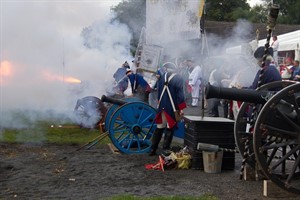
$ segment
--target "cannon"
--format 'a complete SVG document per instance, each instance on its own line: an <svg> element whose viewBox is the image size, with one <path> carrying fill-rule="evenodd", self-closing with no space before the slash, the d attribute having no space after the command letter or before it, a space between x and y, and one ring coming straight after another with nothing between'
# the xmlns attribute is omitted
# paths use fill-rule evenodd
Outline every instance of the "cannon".
<svg viewBox="0 0 300 200"><path fill-rule="evenodd" d="M235 121L234 130L235 141L238 149L246 163L254 169L259 170L270 180L281 188L288 191L299 195L300 193L300 101L300 83L289 81L279 81L263 85L256 90L252 90L229 88L221 88L212 86L208 84L206 87L206 98L216 98L240 101L243 101Z"/></svg>
<svg viewBox="0 0 300 200"><path fill-rule="evenodd" d="M78 150L84 147L88 147L89 148L108 135L110 138L114 146L121 152L127 154L137 154L148 153L151 148L151 143L150 139L156 127L155 119L156 113L156 109L136 98L120 98L102 95L101 99L93 96L89 96L79 99L76 104L74 111L75 117L80 126L86 128L95 128L99 125L102 133L102 134L87 144L79 148Z"/></svg>

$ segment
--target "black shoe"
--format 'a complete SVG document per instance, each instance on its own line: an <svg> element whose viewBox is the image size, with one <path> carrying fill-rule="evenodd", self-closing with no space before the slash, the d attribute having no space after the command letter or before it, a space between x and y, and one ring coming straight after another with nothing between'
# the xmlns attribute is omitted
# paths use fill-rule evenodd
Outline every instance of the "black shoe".
<svg viewBox="0 0 300 200"><path fill-rule="evenodd" d="M158 154L154 151L151 151L149 154L149 156L153 156Z"/></svg>

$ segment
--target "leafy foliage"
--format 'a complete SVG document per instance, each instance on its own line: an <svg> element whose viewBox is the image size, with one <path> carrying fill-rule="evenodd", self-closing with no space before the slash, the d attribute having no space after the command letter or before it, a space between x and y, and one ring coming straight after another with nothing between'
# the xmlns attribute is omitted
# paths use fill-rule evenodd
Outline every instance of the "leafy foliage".
<svg viewBox="0 0 300 200"><path fill-rule="evenodd" d="M299 16L300 1L298 0L264 0L264 2L260 8L261 10L265 10L265 16L267 15L267 11L270 6L271 6L272 2L275 4L279 5L280 9L279 12L279 16L277 20L277 23L280 24L300 24L300 14Z"/></svg>
<svg viewBox="0 0 300 200"><path fill-rule="evenodd" d="M241 0L237 1L231 0L206 0L206 19L210 20L219 21L235 21L242 18L243 19L247 17L247 14L250 9L250 7L246 0Z"/></svg>
<svg viewBox="0 0 300 200"><path fill-rule="evenodd" d="M248 21L256 23L265 23L267 22L268 8L261 5L257 5L253 7L252 7L250 11L249 12L248 19L247 17Z"/></svg>
<svg viewBox="0 0 300 200"><path fill-rule="evenodd" d="M299 15L300 1L298 0L278 0L278 3L280 7L280 15L278 19L278 23L285 24L300 24L300 13Z"/></svg>

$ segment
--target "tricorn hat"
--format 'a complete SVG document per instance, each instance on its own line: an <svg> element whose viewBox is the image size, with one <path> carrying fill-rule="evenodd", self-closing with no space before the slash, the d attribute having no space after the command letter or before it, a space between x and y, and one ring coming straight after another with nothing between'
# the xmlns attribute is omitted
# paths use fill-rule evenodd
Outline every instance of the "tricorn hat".
<svg viewBox="0 0 300 200"><path fill-rule="evenodd" d="M128 69L130 69L130 67L127 61L126 60L123 64L123 68L124 67Z"/></svg>
<svg viewBox="0 0 300 200"><path fill-rule="evenodd" d="M254 57L257 59L259 59L263 58L263 57L265 54L265 47L263 46L261 46L257 48L254 53ZM269 47L267 51L267 55L273 56L273 48Z"/></svg>
<svg viewBox="0 0 300 200"><path fill-rule="evenodd" d="M167 63L164 63L162 67L166 69L167 71L171 72L172 71L176 71L176 65L174 63L170 62L165 62Z"/></svg>

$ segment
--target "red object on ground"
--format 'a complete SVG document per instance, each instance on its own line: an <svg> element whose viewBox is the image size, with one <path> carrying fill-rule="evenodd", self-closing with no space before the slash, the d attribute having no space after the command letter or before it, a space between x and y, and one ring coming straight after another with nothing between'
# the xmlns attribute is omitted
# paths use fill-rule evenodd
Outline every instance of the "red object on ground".
<svg viewBox="0 0 300 200"><path fill-rule="evenodd" d="M145 168L149 170L160 170L164 172L164 160L161 155L160 157L159 155L159 161L155 164L145 164Z"/></svg>

